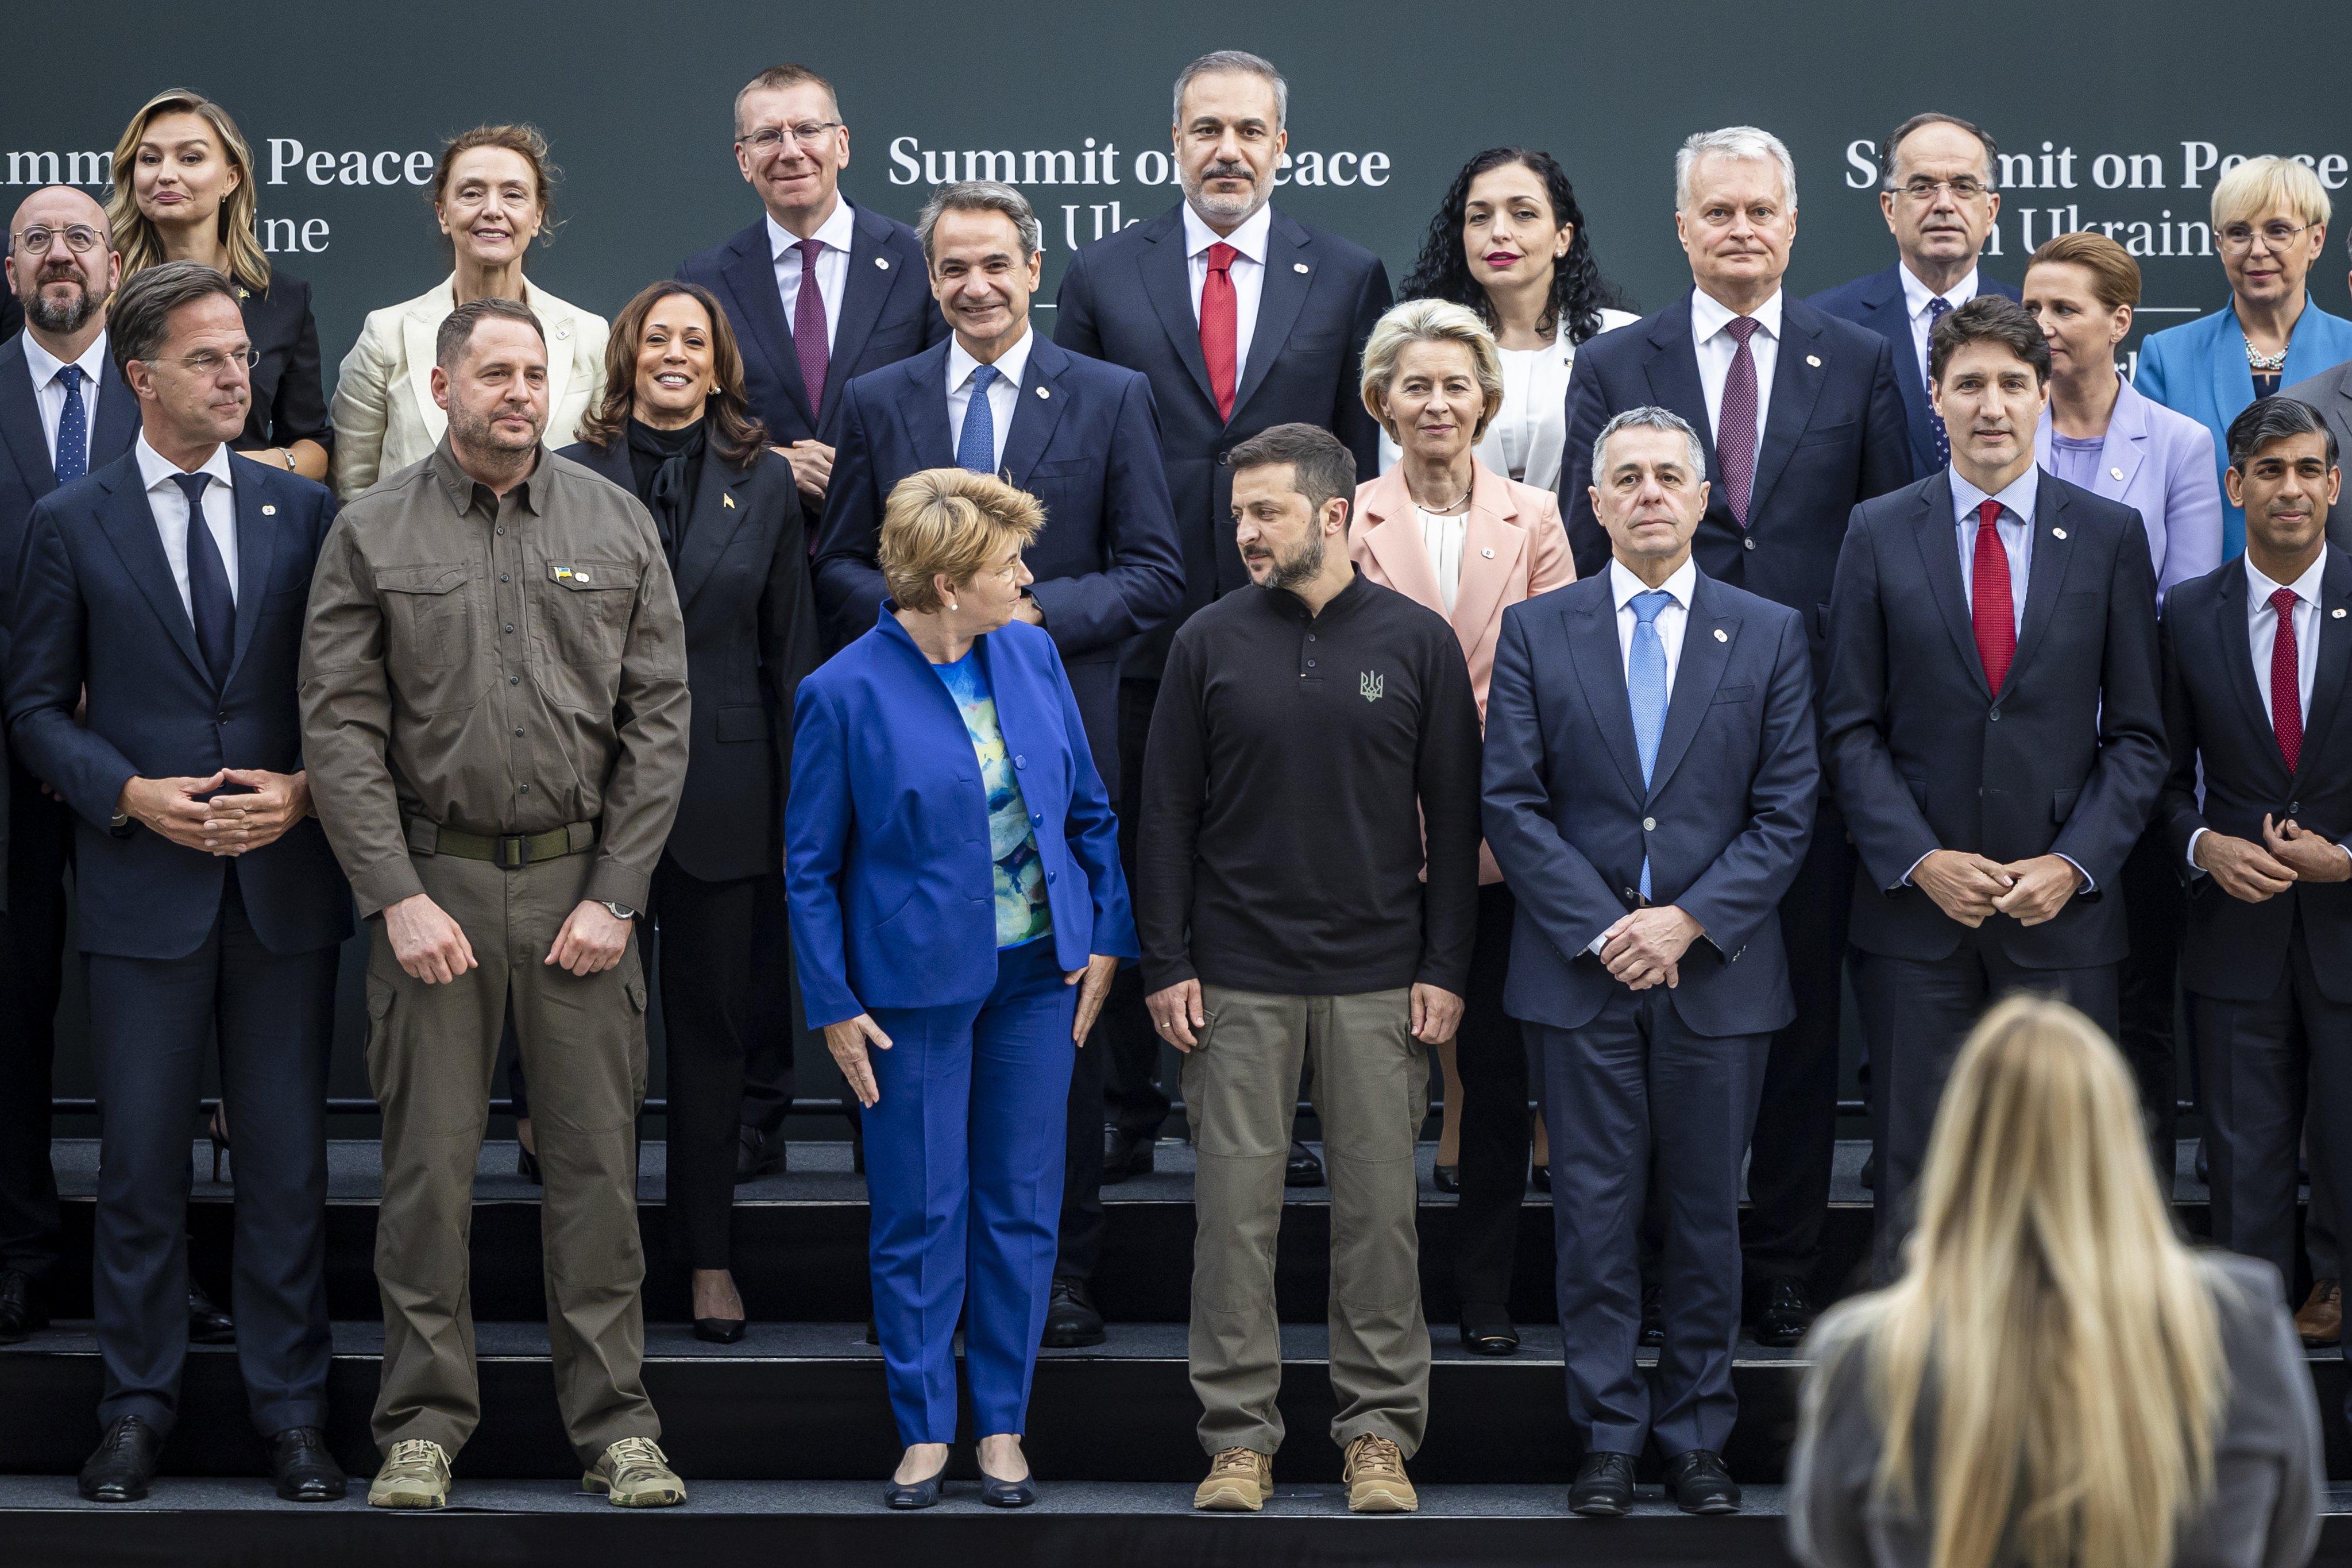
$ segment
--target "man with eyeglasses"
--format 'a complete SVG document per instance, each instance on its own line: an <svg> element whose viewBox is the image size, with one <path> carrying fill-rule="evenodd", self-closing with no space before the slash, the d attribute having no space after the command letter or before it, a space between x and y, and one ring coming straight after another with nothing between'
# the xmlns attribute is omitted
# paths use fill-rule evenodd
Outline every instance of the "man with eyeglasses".
<svg viewBox="0 0 2352 1568"><path fill-rule="evenodd" d="M1881 211L1899 249L1896 262L1885 269L1817 294L1807 302L1825 312L1879 332L1895 345L1897 378L1908 429L1913 480L1939 470L1949 461L1949 442L1928 401L1926 367L1933 322L1982 292L2020 300L2018 288L1979 273L1979 258L2001 205L1996 183L1997 148L1991 136L1968 121L1933 111L1915 115L1895 128L1879 149Z"/></svg>
<svg viewBox="0 0 2352 1568"><path fill-rule="evenodd" d="M5 266L9 295L24 310L24 331L0 343L0 639L12 623L16 573L27 518L40 498L127 453L140 428L136 404L109 355L107 304L121 271L101 206L84 192L57 184L34 191L17 208L9 224ZM49 1155L54 1032L66 926L65 873L72 854L71 813L14 763L9 768L5 915L0 917L0 1344L19 1341L47 1322L47 1280L60 1255L58 1201Z"/></svg>

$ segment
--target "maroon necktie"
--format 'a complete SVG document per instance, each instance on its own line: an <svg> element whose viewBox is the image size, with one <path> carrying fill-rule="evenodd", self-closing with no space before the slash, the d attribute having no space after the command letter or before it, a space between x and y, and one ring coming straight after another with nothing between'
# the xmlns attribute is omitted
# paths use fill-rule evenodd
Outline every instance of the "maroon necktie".
<svg viewBox="0 0 2352 1568"><path fill-rule="evenodd" d="M1237 301L1230 269L1239 253L1234 247L1219 241L1209 247L1199 318L1201 345L1221 419L1230 420L1235 398L1237 373Z"/></svg>
<svg viewBox="0 0 2352 1568"><path fill-rule="evenodd" d="M2297 771L2303 737L2303 721L2299 687L2299 652L2292 616L2297 595L2289 588L2279 588L2269 597L2277 619L2271 669L2272 715L2278 746L2290 776Z"/></svg>
<svg viewBox="0 0 2352 1568"><path fill-rule="evenodd" d="M1717 437L1717 456L1728 505L1740 528L1747 529L1757 458L1759 388L1750 340L1759 324L1753 317L1735 317L1725 325L1738 344L1721 395Z"/></svg>
<svg viewBox="0 0 2352 1568"><path fill-rule="evenodd" d="M1979 505L1979 524L1974 546L1971 603L1974 637L1989 687L1998 697L2015 652L2015 628L2009 559L1996 526L2003 506L1997 500L1988 499Z"/></svg>
<svg viewBox="0 0 2352 1568"><path fill-rule="evenodd" d="M795 305L793 331L799 364L813 421L821 416L829 363L829 351L824 302L819 287L817 264L824 247L823 240L809 237L797 243L802 258L801 279Z"/></svg>

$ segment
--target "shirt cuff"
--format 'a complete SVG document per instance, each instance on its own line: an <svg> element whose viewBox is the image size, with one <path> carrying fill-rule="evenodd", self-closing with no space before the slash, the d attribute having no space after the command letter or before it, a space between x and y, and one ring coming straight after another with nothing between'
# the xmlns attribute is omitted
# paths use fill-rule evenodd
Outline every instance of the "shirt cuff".
<svg viewBox="0 0 2352 1568"><path fill-rule="evenodd" d="M2204 877L2210 874L2196 861L2196 851L2198 841L2211 830L2201 826L2193 831L2187 848L2187 862L2190 879Z"/></svg>
<svg viewBox="0 0 2352 1568"><path fill-rule="evenodd" d="M2098 890L2096 881L2081 864L2071 858L2060 853L2058 857L2065 861L2077 871L2082 879L2082 886L2076 889L2077 894L2094 893Z"/></svg>
<svg viewBox="0 0 2352 1568"><path fill-rule="evenodd" d="M642 912L649 904L649 875L623 864L616 859L606 858L599 859L592 869L581 901L614 902Z"/></svg>
<svg viewBox="0 0 2352 1568"><path fill-rule="evenodd" d="M410 858L404 853L383 861L351 879L362 918L373 918L390 906L425 891Z"/></svg>
<svg viewBox="0 0 2352 1568"><path fill-rule="evenodd" d="M1900 887L1916 887L1914 877L1920 865L1937 850L1931 850L1918 858L1906 872L1897 884Z"/></svg>

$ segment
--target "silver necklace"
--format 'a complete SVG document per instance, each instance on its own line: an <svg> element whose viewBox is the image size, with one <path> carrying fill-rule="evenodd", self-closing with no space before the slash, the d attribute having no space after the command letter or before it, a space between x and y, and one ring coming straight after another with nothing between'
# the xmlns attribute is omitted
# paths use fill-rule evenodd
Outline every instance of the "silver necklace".
<svg viewBox="0 0 2352 1568"><path fill-rule="evenodd" d="M2263 354L2252 349L2252 342L2242 333L2242 342L2244 345L2246 360L2251 370L2259 373L2283 372L2286 354L2284 349L2274 354Z"/></svg>

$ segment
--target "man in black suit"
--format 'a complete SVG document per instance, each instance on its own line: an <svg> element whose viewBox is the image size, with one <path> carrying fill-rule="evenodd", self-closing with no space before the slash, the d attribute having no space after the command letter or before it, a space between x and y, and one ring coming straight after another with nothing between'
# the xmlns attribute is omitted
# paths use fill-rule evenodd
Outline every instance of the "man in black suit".
<svg viewBox="0 0 2352 1568"><path fill-rule="evenodd" d="M142 417L133 452L43 499L29 520L6 687L12 750L68 803L76 819L78 908L103 1124L92 1286L105 1377L99 1414L107 1430L79 1478L83 1498L117 1502L143 1497L179 1410L186 1345L184 1212L191 1182L188 1134L205 1065L216 1057L237 1142L235 1298L248 1409L270 1446L279 1496L297 1501L341 1498L345 1482L323 1439L331 1342L325 1287L325 1094L340 942L351 932L351 894L311 810L297 705L297 663L312 567L335 506L324 486L229 454L249 409L248 341L233 286L208 265L184 260L146 268L116 296L110 347Z"/></svg>
<svg viewBox="0 0 2352 1568"><path fill-rule="evenodd" d="M12 216L5 269L10 293L26 310L25 331L0 344L0 647L13 624L16 573L27 518L41 497L128 452L140 428L136 404L109 354L106 304L121 277L103 208L86 194L68 186L47 186L28 195ZM49 1152L54 1035L66 926L65 879L72 843L71 813L17 763L11 763L5 908L0 939L0 1344L19 1340L47 1321L47 1276L59 1257L58 1210Z"/></svg>
<svg viewBox="0 0 2352 1568"><path fill-rule="evenodd" d="M2206 1089L2215 1242L2273 1263L2284 1281L2294 1279L2298 1143L2305 1127L2315 1202L2344 1214L2352 1161L2341 1145L2352 1120L2352 1065L2339 1047L2352 1033L2352 727L2340 722L2352 661L2352 558L2326 534L2341 495L2338 443L2322 413L2294 398L2260 399L2231 423L2227 489L2248 521L2245 553L2168 595L2163 622L2165 721L2172 764L2158 816L2190 891L2183 970Z"/></svg>
<svg viewBox="0 0 2352 1568"><path fill-rule="evenodd" d="M1193 612L1250 580L1234 541L1225 452L1276 424L1305 423L1330 430L1354 452L1362 479L1377 473L1379 429L1360 402L1360 348L1393 299L1384 266L1362 247L1296 221L1269 204L1286 139L1287 83L1269 61L1240 50L1204 54L1180 72L1173 91L1172 155L1185 199L1164 214L1095 242L1072 256L1059 288L1055 341L1061 347L1141 372L1151 382L1183 564L1186 589L1181 608L1128 653L1119 701L1122 797L1140 799L1142 756L1165 655L1173 634ZM1105 1180L1150 1170L1152 1141L1171 1105L1160 1086L1160 1052L1132 971L1124 972L1104 1013L1112 1084L1106 1101ZM1295 1184L1320 1183L1322 1171L1310 1152L1294 1144L1290 1178ZM1133 871L1132 815L1122 822L1122 852Z"/></svg>
<svg viewBox="0 0 2352 1568"><path fill-rule="evenodd" d="M1824 617L1844 519L1855 504L1902 485L1909 471L1891 349L1883 338L1785 297L1781 288L1797 225L1794 164L1779 139L1750 126L1694 134L1676 156L1677 227L1696 283L1684 301L1583 345L1569 388L1561 510L1580 578L1605 569L1610 547L1591 500L1592 441L1610 417L1631 407L1656 405L1678 413L1706 441L1710 499L1694 543L1696 559L1709 576L1795 609L1806 622L1817 694L1825 674ZM1807 857L1780 910L1796 1015L1774 1037L1753 1144L1744 1273L1760 1342L1793 1346L1810 1327L1834 1148L1846 899L1853 852L1834 802L1824 795Z"/></svg>
<svg viewBox="0 0 2352 1568"><path fill-rule="evenodd" d="M1951 469L1855 508L1841 555L1831 608L1831 670L1824 703L1828 764L1861 860L1852 890L1855 988L1876 1082L1872 1111L1877 1150L1875 1278L1892 1279L1942 1086L1959 1042L1985 1005L2013 988L2057 992L2112 1035L2117 1024L2117 966L2128 947L2124 900L2113 894L2125 859L2149 818L2166 772L2153 568L2138 514L2038 469L2032 437L2048 396L2049 349L2033 316L2019 303L1985 295L1941 319L1932 346L1931 387L1954 443Z"/></svg>
<svg viewBox="0 0 2352 1568"><path fill-rule="evenodd" d="M1807 302L1822 311L1877 331L1893 344L1896 382L1903 402L1914 480L1941 470L1949 461L1949 442L1927 391L1929 335L1935 321L1983 292L2018 300L2018 288L1981 275L1978 260L2001 205L1996 187L1997 148L1990 135L1969 121L1946 114L1926 111L1897 125L1879 148L1881 211L1899 250L1895 265L1812 296Z"/></svg>

